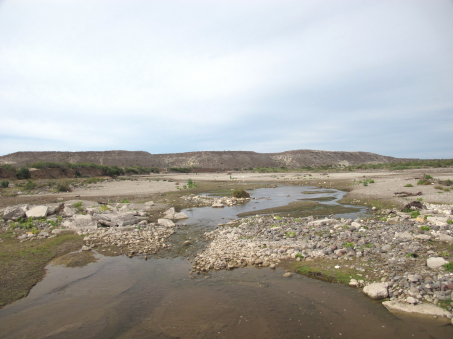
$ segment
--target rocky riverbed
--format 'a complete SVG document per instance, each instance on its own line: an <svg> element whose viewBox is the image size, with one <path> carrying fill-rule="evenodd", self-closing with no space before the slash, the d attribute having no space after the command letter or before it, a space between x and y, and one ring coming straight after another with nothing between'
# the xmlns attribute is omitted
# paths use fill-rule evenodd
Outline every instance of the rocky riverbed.
<svg viewBox="0 0 453 339"><path fill-rule="evenodd" d="M324 263L328 269L341 271L346 268L350 278L347 283L351 286L364 289L365 293L374 299L390 299L386 307L399 310L402 305L414 305L429 304L442 306L445 311L438 314L452 318L453 269L449 263L453 257L453 242L452 205L423 204L415 202L404 211L392 210L376 211L376 217L360 220L306 217L295 218L265 215L236 220L220 225L214 231L204 233L209 243L193 260L192 273L207 273L211 270L232 269L245 266L274 267L290 263L297 264L299 268L316 262ZM69 230L85 236L83 250L109 250L113 254L139 255L146 256L169 247L168 238L179 228L174 222L188 217L183 213L179 213L165 205L156 205L151 201L144 203L131 203L103 204L92 201L73 200L60 203L37 206L25 204L7 207L2 212L4 230L13 231L21 241L32 241L39 238L54 237ZM197 205L220 207L243 203L248 199L237 199L195 196L185 197Z"/></svg>
<svg viewBox="0 0 453 339"><path fill-rule="evenodd" d="M287 218L269 216L258 216L230 222L204 234L211 241L204 251L198 254L194 261L192 273L208 272L212 270L231 269L250 265L273 268L282 263L289 261L335 263L329 266L334 270L348 269L352 273L349 285L355 287L365 287L363 291L373 299L389 298L392 303L385 306L396 309L400 303L413 305L425 303L443 306L446 310L442 315L452 318L453 269L445 258L452 260L453 252L453 244L452 205L442 205L424 204L421 209L414 208L406 213L393 210L382 210L378 216L364 220L341 219Z"/></svg>

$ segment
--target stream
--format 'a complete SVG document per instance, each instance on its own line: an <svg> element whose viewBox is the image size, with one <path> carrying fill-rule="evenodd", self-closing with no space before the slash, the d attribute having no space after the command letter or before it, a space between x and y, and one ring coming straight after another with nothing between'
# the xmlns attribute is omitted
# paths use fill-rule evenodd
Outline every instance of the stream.
<svg viewBox="0 0 453 339"><path fill-rule="evenodd" d="M125 256L107 257L96 253L98 261L81 268L70 268L48 264L46 277L33 288L28 296L0 310L0 338L229 338L451 338L451 325L442 325L434 319L392 315L379 303L363 295L361 290L342 285L318 281L300 275L284 278L282 269L248 267L227 271L215 271L191 278L189 274L191 267L190 258L206 245L203 233L247 210L281 206L298 199L332 196L334 200L322 202L335 205L345 192L331 190L327 191L312 187L290 186L250 190L252 197L259 198L244 205L214 209L210 207L189 209L184 211L190 217L177 225L176 233L170 237L171 248L147 260L138 257L130 258ZM355 218L366 211L362 207L359 212L335 217ZM192 240L192 246L182 246L181 242Z"/></svg>

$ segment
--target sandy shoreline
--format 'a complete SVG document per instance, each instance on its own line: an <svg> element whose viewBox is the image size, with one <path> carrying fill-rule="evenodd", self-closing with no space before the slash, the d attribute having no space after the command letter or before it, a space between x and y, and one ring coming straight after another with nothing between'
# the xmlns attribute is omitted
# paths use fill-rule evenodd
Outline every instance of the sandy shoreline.
<svg viewBox="0 0 453 339"><path fill-rule="evenodd" d="M1 197L0 200L9 200L3 203L11 204L12 198L18 203L29 201L37 202L41 199L58 198L65 200L73 198L119 198L123 196L147 196L151 197L155 194L178 191L176 183L180 183L180 187L186 184L189 178L196 182L249 183L256 183L260 182L273 183L281 185L290 184L308 185L344 189L350 192L345 197L351 199L390 200L400 206L416 198L404 198L395 197L394 193L402 191L412 193L422 192L421 198L424 202L439 203L453 203L453 190L445 192L435 189L435 185L416 185L417 181L425 174L429 174L436 179L444 180L449 179L453 180L453 168L433 168L425 169L394 171L374 171L331 173L245 173L235 172L231 173L216 173L182 174L172 173L130 177L131 180L118 180L93 184L88 188L75 188L72 192L34 195L20 195L13 198ZM372 178L375 182L366 186L358 182ZM414 187L403 187L411 183Z"/></svg>

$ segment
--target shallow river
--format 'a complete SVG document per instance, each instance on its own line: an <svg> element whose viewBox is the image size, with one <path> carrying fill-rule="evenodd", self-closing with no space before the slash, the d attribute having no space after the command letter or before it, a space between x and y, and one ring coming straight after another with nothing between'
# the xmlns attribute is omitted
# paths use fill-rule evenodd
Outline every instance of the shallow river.
<svg viewBox="0 0 453 339"><path fill-rule="evenodd" d="M387 338L453 338L452 325L447 326L430 319L413 318L393 315L378 303L366 297L358 290L341 285L322 282L296 275L290 278L283 278L283 270L248 268L211 272L208 276L200 275L193 279L189 278L190 262L184 258L169 254L166 258L146 260L138 258L116 257L106 257L98 255L99 261L80 268L71 268L49 265L46 277L31 290L29 296L0 310L0 338ZM185 229L179 226L174 238L195 237L197 233L189 232L190 224L199 217L192 215ZM227 208L221 210L206 208L206 212L230 213ZM217 216L209 222L211 229L218 223ZM271 189L263 192L274 199ZM230 218L226 215L220 218Z"/></svg>

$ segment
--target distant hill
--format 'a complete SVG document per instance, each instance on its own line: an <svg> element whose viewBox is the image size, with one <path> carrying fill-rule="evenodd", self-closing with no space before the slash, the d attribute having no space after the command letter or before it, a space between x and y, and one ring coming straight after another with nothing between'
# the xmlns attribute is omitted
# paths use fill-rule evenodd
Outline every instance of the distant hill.
<svg viewBox="0 0 453 339"><path fill-rule="evenodd" d="M164 154L152 154L142 151L118 151L60 152L49 151L45 152L17 152L6 155L0 157L0 164L10 164L17 167L31 164L39 161L54 162L85 163L92 163L110 166L114 165L123 167L140 165L147 167L167 168L174 167L187 167L213 169L242 169L262 167L286 167L290 169L328 165L334 165L343 166L376 163L389 163L409 159L402 159L366 152L321 151L313 150L297 150L278 153L258 153L250 151L210 151Z"/></svg>

